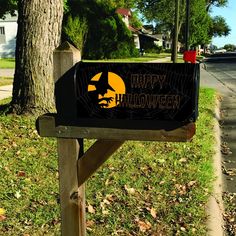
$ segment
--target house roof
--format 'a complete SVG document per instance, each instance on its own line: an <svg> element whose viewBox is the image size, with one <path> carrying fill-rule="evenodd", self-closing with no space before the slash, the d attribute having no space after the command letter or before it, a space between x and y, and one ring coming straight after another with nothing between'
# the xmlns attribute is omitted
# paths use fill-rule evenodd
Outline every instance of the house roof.
<svg viewBox="0 0 236 236"><path fill-rule="evenodd" d="M131 17L132 14L131 13L130 9L122 8L118 8L116 11L116 13L121 14L121 15Z"/></svg>
<svg viewBox="0 0 236 236"><path fill-rule="evenodd" d="M138 31L140 30L133 27L130 25L128 26L130 27L128 27L130 31L136 33L141 33Z"/></svg>

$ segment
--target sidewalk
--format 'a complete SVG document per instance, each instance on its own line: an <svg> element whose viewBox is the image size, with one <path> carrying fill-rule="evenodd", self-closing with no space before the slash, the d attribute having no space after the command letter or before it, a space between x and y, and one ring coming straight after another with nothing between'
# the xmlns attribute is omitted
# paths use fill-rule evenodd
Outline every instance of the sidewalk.
<svg viewBox="0 0 236 236"><path fill-rule="evenodd" d="M0 77L14 77L14 75L15 69L2 69L1 67L0 72Z"/></svg>
<svg viewBox="0 0 236 236"><path fill-rule="evenodd" d="M221 132L219 124L220 116L220 105L218 100L215 112L215 126L214 128L216 141L215 146L215 154L213 157L213 164L216 178L214 183L212 196L210 198L207 207L208 219L207 223L209 231L209 236L223 236L224 234L223 226L224 224L223 216L224 210L222 198L223 184L221 166L222 159L221 154L221 139L220 141ZM213 76L209 73L200 65L200 87L212 88L218 91L226 91L225 86L221 83Z"/></svg>
<svg viewBox="0 0 236 236"><path fill-rule="evenodd" d="M0 89L0 100L7 98L12 96L12 90L13 86L11 85L7 85L5 86L1 86Z"/></svg>

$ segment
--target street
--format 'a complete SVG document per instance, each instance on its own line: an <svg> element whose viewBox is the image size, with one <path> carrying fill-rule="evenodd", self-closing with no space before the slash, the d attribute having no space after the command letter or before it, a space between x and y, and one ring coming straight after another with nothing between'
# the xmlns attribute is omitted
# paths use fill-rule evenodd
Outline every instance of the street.
<svg viewBox="0 0 236 236"><path fill-rule="evenodd" d="M221 146L222 160L223 184L224 182L223 191L231 193L236 193L236 54L232 53L227 53L223 54L215 55L212 58L206 59L206 71L210 73L218 82L218 86L215 87L221 96L221 109L220 107L221 117L220 123L221 129Z"/></svg>

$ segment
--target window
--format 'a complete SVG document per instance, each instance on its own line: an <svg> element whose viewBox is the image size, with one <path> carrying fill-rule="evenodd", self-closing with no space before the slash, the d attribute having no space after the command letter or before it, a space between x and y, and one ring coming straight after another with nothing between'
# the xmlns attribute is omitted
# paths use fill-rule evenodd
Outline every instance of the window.
<svg viewBox="0 0 236 236"><path fill-rule="evenodd" d="M0 26L0 44L5 44L6 42L5 28Z"/></svg>

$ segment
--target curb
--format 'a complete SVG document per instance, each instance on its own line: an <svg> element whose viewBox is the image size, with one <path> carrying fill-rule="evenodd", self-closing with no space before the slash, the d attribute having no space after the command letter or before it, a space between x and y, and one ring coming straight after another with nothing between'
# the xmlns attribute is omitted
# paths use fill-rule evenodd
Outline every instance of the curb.
<svg viewBox="0 0 236 236"><path fill-rule="evenodd" d="M215 154L213 157L213 161L214 173L216 173L216 178L213 184L213 190L212 195L209 199L207 206L207 212L208 216L207 225L209 236L223 236L225 235L224 230L224 223L223 216L224 208L222 196L223 188L222 174L221 165L222 161L221 154L221 141L220 136L221 138L221 132L219 124L220 116L220 103L218 99L217 99L215 111L215 123L214 128L216 144L215 145Z"/></svg>

